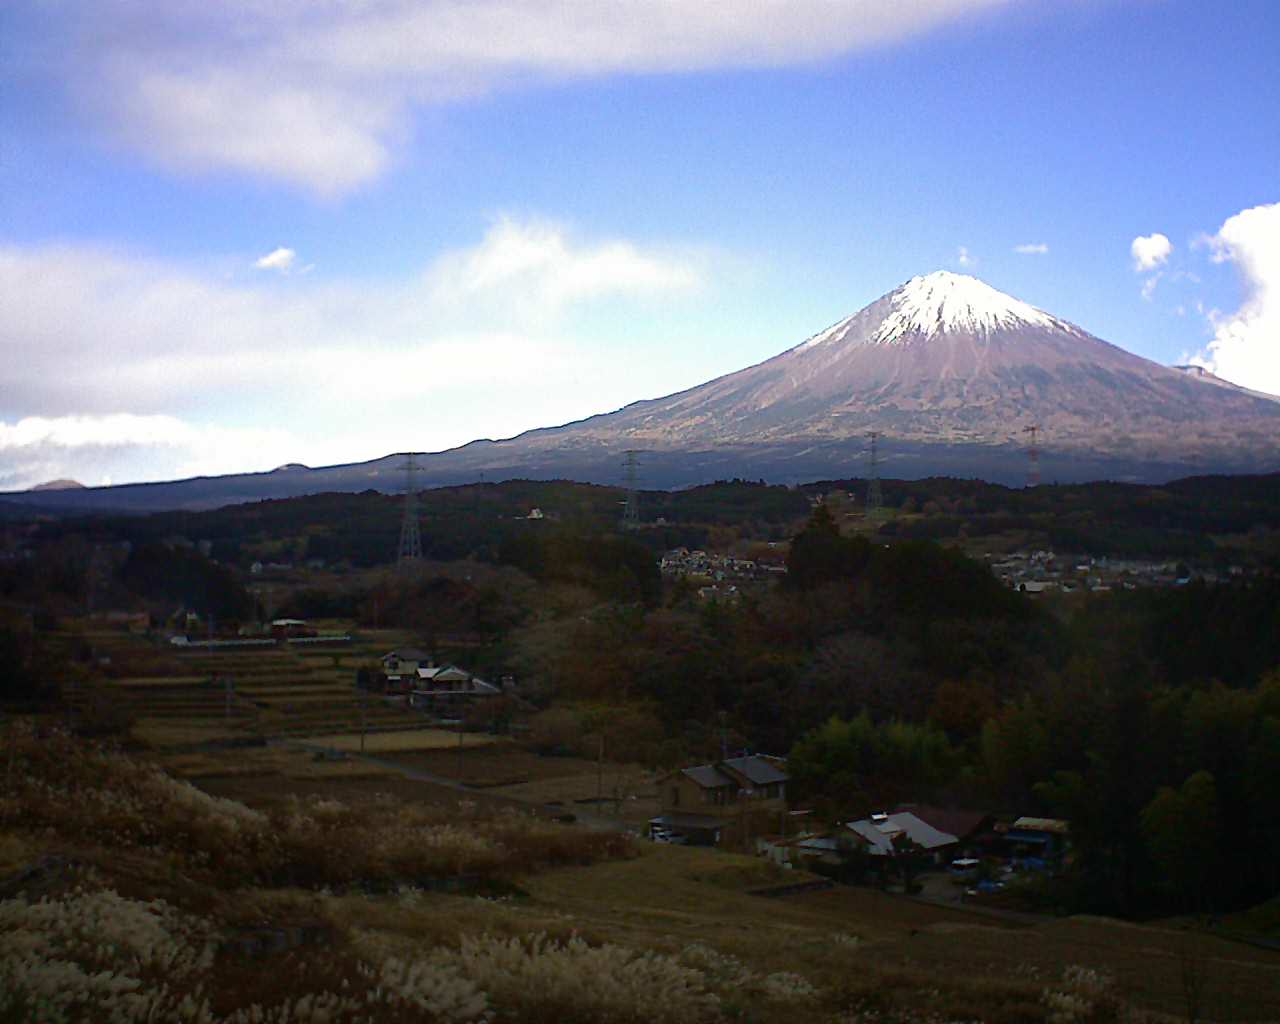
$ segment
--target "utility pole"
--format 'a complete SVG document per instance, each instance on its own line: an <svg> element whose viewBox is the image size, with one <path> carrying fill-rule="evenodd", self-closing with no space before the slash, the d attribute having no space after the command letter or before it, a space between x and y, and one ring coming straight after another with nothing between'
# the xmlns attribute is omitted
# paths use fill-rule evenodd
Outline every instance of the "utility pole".
<svg viewBox="0 0 1280 1024"><path fill-rule="evenodd" d="M881 484L879 474L879 462L877 445L880 433L872 430L868 435L870 443L869 450L868 485L866 503L866 518L874 518L880 514L882 507L882 499Z"/></svg>
<svg viewBox="0 0 1280 1024"><path fill-rule="evenodd" d="M360 712L360 751L364 755L366 746L367 718L367 699L368 693L367 686L362 691L359 702Z"/></svg>
<svg viewBox="0 0 1280 1024"><path fill-rule="evenodd" d="M413 454L408 454L404 465L405 477L405 490L402 523L398 554L398 566L401 571L409 571L421 561L422 555L418 508L418 496L415 480L416 464Z"/></svg>
<svg viewBox="0 0 1280 1024"><path fill-rule="evenodd" d="M1040 484L1040 470L1039 463L1040 449L1037 444L1038 434L1041 428L1037 423L1023 428L1023 433L1030 435L1027 451L1028 459L1027 487L1034 487Z"/></svg>
<svg viewBox="0 0 1280 1024"><path fill-rule="evenodd" d="M597 789L596 808L599 808L603 800L603 769L604 735L603 724L601 724L598 740L597 783Z"/></svg>

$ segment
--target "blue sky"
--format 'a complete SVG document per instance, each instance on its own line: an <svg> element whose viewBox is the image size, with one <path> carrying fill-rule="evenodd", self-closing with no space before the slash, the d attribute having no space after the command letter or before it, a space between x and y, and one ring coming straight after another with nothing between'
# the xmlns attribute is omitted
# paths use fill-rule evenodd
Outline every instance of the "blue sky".
<svg viewBox="0 0 1280 1024"><path fill-rule="evenodd" d="M0 443L0 490L68 476L91 484L363 459L407 449L429 450L560 422L689 386L779 353L919 273L963 271L1163 364L1195 358L1240 384L1280 393L1280 4L1243 0L1222 5L1164 0L920 0L916 2L590 3L567 0L379 0L367 3L19 0L0 9Z"/></svg>

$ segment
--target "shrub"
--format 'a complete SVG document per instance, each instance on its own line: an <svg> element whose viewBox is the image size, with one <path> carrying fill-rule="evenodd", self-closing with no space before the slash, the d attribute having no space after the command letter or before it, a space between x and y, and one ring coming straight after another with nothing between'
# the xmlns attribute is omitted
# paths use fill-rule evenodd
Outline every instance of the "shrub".
<svg viewBox="0 0 1280 1024"><path fill-rule="evenodd" d="M523 938L464 937L458 952L438 955L436 962L454 967L488 993L504 1012L522 1021L627 1024L691 1024L718 1016L718 999L707 990L705 976L670 957L607 944L593 947L577 936L561 943L541 933Z"/></svg>

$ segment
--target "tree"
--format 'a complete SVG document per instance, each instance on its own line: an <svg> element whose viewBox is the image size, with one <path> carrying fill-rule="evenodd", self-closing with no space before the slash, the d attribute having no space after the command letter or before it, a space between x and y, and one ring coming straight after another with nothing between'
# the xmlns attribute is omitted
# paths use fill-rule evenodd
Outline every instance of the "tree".
<svg viewBox="0 0 1280 1024"><path fill-rule="evenodd" d="M996 717L988 720L983 727L980 738L981 761L993 791L1001 796L1012 806L1025 805L1035 784L1047 777L1052 767L1049 745L1049 732L1043 713L1029 698L1018 703L1009 705Z"/></svg>
<svg viewBox="0 0 1280 1024"><path fill-rule="evenodd" d="M33 648L30 637L10 628L0 626L0 700L22 700L34 697L39 688L38 677L34 670L33 659Z"/></svg>
<svg viewBox="0 0 1280 1024"><path fill-rule="evenodd" d="M854 577L864 569L870 558L871 546L865 538L843 538L829 510L823 505L818 505L814 510L805 529L793 539L787 559L787 583L789 587L801 590L811 590L826 583Z"/></svg>
<svg viewBox="0 0 1280 1024"><path fill-rule="evenodd" d="M571 755L578 753L583 733L583 725L578 714L566 708L551 708L536 715L530 720L529 742L538 753Z"/></svg>
<svg viewBox="0 0 1280 1024"><path fill-rule="evenodd" d="M904 833L894 835L891 841L893 862L900 876L905 894L910 894L917 891L914 880L924 863L926 850Z"/></svg>
<svg viewBox="0 0 1280 1024"><path fill-rule="evenodd" d="M1217 872L1219 828L1217 789L1213 775L1206 771L1198 771L1189 777L1178 790L1163 786L1141 813L1142 832L1155 865L1177 900L1189 909L1204 911L1213 910L1215 896L1213 880Z"/></svg>

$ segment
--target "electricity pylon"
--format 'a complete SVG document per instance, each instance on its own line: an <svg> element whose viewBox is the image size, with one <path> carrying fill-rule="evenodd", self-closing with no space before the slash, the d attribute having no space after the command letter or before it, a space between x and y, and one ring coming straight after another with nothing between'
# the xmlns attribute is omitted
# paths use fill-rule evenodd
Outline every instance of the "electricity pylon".
<svg viewBox="0 0 1280 1024"><path fill-rule="evenodd" d="M1023 428L1023 433L1030 434L1030 442L1027 450L1028 464L1027 487L1036 487L1040 482L1040 471L1039 462L1040 450L1037 444L1038 434L1041 428L1037 423Z"/></svg>
<svg viewBox="0 0 1280 1024"><path fill-rule="evenodd" d="M879 462L877 445L880 434L876 431L871 431L868 436L870 441L869 456L868 485L866 503L866 516L870 518L879 515L883 504L880 478L879 473Z"/></svg>
<svg viewBox="0 0 1280 1024"><path fill-rule="evenodd" d="M413 567L422 557L422 552L418 508L418 496L414 476L417 469L413 454L408 454L404 465L405 477L405 489L402 524L399 544L398 565L400 569L405 570Z"/></svg>
<svg viewBox="0 0 1280 1024"><path fill-rule="evenodd" d="M638 450L626 450L624 454L624 481L626 492L624 504L622 523L623 529L637 529L639 525L638 490Z"/></svg>

